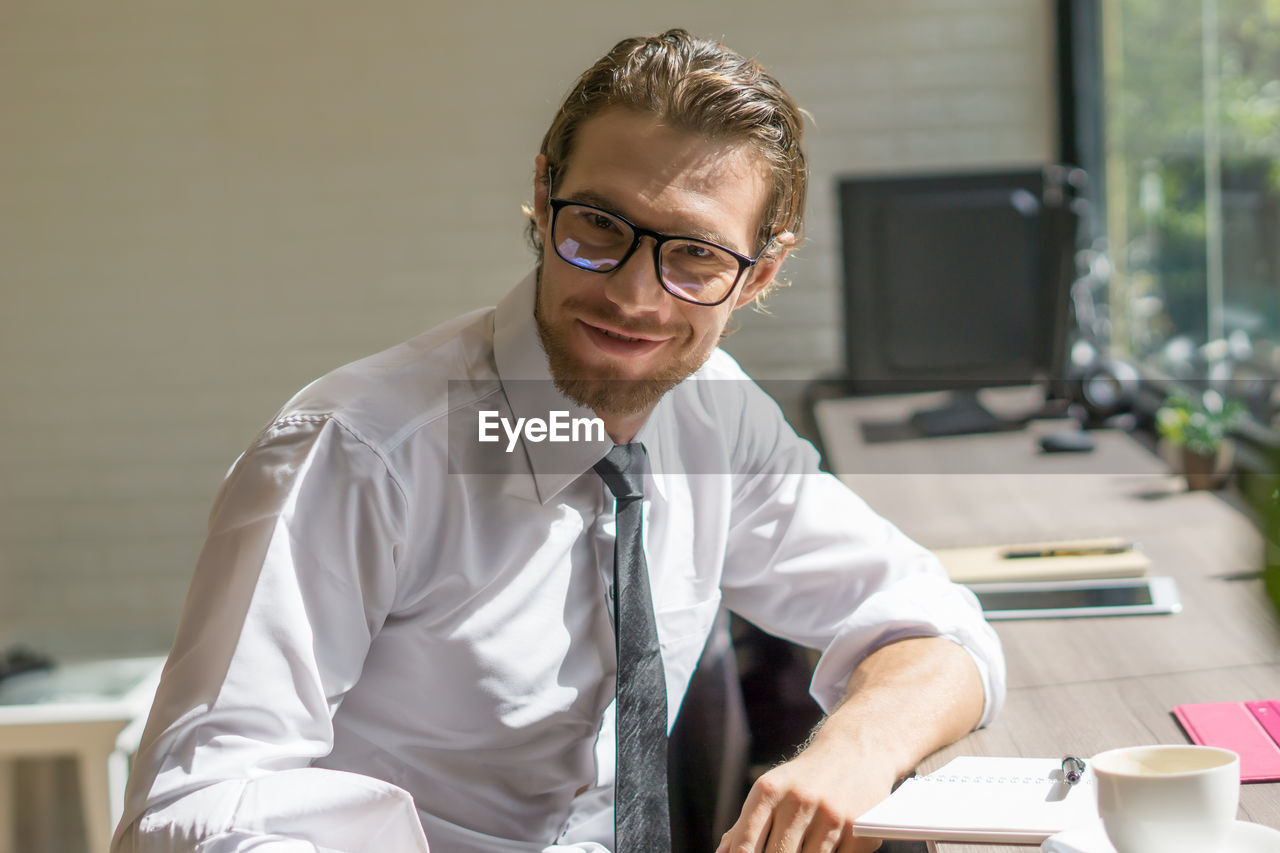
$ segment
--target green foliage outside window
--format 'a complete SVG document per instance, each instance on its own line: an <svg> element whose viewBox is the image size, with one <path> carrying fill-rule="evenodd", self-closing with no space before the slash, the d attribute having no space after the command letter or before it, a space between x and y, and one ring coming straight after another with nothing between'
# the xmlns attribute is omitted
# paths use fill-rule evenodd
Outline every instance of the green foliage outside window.
<svg viewBox="0 0 1280 853"><path fill-rule="evenodd" d="M1131 311L1129 341L1117 342L1141 358L1160 351L1171 339L1182 335L1199 344L1240 329L1256 342L1280 343L1280 0L1118 0L1106 16L1108 37L1113 45L1105 75L1108 158L1117 181L1109 192L1108 215L1121 221L1111 231L1129 281L1128 298L1112 310ZM1208 290L1207 217L1221 223L1223 288L1217 305ZM1216 27L1217 37L1208 48L1218 108L1213 116L1206 116L1205 39L1207 21ZM1218 209L1206 210L1207 157L1220 169ZM1223 329L1210 328L1211 309L1221 316ZM1218 147L1210 146L1210 118Z"/></svg>

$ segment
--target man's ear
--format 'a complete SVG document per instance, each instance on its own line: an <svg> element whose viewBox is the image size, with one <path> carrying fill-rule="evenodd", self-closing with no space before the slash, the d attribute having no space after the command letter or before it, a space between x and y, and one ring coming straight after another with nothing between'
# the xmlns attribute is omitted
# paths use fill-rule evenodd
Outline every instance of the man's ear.
<svg viewBox="0 0 1280 853"><path fill-rule="evenodd" d="M533 213L537 228L545 243L547 226L549 189L548 161L545 155L539 153L535 158L535 171L533 205Z"/></svg>
<svg viewBox="0 0 1280 853"><path fill-rule="evenodd" d="M740 291L734 305L735 310L753 301L772 284L790 250L795 245L795 236L790 232L783 232L775 237L771 246L764 255L748 272L748 279Z"/></svg>

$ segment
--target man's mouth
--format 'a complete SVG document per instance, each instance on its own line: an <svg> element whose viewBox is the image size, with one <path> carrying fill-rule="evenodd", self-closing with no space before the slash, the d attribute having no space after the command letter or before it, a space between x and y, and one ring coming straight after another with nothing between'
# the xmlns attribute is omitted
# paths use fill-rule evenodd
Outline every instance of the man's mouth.
<svg viewBox="0 0 1280 853"><path fill-rule="evenodd" d="M668 340L669 336L637 334L629 334L616 328L580 320L581 325L598 348L611 356L636 357L645 355L658 349Z"/></svg>
<svg viewBox="0 0 1280 853"><path fill-rule="evenodd" d="M641 338L631 337L606 329L601 329L599 330L609 337L628 342L638 342L642 340Z"/></svg>

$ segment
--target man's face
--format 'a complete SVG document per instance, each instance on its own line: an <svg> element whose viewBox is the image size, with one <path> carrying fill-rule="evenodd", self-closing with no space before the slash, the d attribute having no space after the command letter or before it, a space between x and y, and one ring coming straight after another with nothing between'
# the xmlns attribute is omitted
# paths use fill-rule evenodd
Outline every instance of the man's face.
<svg viewBox="0 0 1280 853"><path fill-rule="evenodd" d="M571 399L594 410L618 437L609 420L638 426L660 397L702 365L714 349L733 310L754 298L771 281L785 254L785 249L749 268L729 298L717 306L696 305L677 299L662 288L654 266L652 238L645 238L625 264L607 273L590 272L568 264L555 253L550 233L551 219L545 182L535 183L535 213L543 249L535 313L539 332L557 386ZM555 189L555 196L614 211L638 226L670 235L701 237L750 257L758 251L755 241L768 190L768 171L762 158L748 145L715 141L664 126L649 115L614 108L585 121L576 134L572 156ZM538 155L538 178L545 176L546 160Z"/></svg>

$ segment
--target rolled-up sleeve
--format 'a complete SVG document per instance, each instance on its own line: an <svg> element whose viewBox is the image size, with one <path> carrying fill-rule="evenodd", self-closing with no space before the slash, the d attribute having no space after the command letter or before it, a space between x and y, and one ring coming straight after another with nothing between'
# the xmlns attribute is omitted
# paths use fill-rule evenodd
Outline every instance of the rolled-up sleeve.
<svg viewBox="0 0 1280 853"><path fill-rule="evenodd" d="M828 714L841 699L852 671L865 657L886 644L910 637L939 636L960 644L974 660L984 685L985 703L979 727L990 723L1003 705L1006 687L1004 656L998 636L984 617L971 591L950 581L936 558L876 512L839 480L818 470L816 450L785 428L762 435L744 429L736 465L734 503L722 587L725 605L769 632L822 652L811 683L812 696Z"/></svg>
<svg viewBox="0 0 1280 853"><path fill-rule="evenodd" d="M120 853L163 851L427 850L412 798L395 785L358 775L309 766L333 747L332 714L360 674L369 645L393 604L399 543L403 543L404 494L376 452L336 420L320 416L295 418L272 425L229 473L211 514L207 539L131 776L123 818L112 849Z"/></svg>

